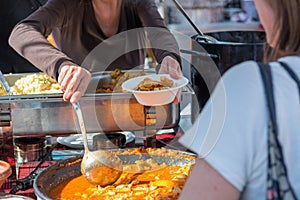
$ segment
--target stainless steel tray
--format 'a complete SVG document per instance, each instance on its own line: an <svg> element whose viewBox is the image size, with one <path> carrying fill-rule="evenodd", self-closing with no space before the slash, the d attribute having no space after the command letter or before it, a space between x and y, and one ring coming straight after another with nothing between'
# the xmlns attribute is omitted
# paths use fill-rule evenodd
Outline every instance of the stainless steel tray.
<svg viewBox="0 0 300 200"><path fill-rule="evenodd" d="M59 135L75 133L79 132L79 127L77 127L76 119L71 104L63 101L62 94L36 94L32 95L10 95L0 97L0 125L11 121L14 135L18 136L31 135ZM97 87L102 84L111 81L109 74L110 72L94 73L86 94L80 100L88 133L103 132L132 131L143 130L145 127L145 115L144 106L138 103L131 93L95 93ZM180 115L180 109L178 104L170 104L156 107L157 128L172 128L178 126ZM13 74L4 76L10 86L21 77L28 74ZM189 94L194 93L189 85L184 89L183 94Z"/></svg>

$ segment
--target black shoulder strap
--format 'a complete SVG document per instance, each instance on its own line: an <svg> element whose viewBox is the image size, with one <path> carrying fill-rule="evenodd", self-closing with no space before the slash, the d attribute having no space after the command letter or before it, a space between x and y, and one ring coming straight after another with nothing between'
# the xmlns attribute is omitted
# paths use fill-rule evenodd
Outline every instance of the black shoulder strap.
<svg viewBox="0 0 300 200"><path fill-rule="evenodd" d="M287 63L280 61L278 61L281 65L287 72L296 83L298 87L299 93L299 98L300 96L300 81L298 77L295 72L291 69Z"/></svg>
<svg viewBox="0 0 300 200"><path fill-rule="evenodd" d="M264 87L267 104L270 118L269 117L268 136L268 160L267 183L267 200L295 200L297 199L292 187L288 179L287 169L284 160L281 145L278 139L278 133L276 117L276 110L273 90L272 77L271 69L269 64L258 63Z"/></svg>
<svg viewBox="0 0 300 200"><path fill-rule="evenodd" d="M273 89L272 79L273 79L270 67L270 65L261 63L258 63L264 86L264 88L266 96L267 104L270 116L270 120L271 120L273 124L273 128L275 133L278 133L276 115L275 102L274 98Z"/></svg>

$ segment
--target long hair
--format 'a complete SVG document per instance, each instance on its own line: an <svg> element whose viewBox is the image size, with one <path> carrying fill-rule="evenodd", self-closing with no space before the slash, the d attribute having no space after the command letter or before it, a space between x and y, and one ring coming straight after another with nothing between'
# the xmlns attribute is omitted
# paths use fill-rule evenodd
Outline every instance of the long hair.
<svg viewBox="0 0 300 200"><path fill-rule="evenodd" d="M276 36L276 43L274 48L267 46L265 54L265 61L267 62L276 60L283 56L294 55L300 54L300 0L268 0L268 2L272 8L274 12L274 16L275 20L273 37Z"/></svg>

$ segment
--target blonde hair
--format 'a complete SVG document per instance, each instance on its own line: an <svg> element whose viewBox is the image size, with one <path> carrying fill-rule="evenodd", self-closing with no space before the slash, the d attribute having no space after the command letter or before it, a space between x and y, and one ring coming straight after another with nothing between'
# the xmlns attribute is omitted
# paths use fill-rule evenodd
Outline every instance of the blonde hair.
<svg viewBox="0 0 300 200"><path fill-rule="evenodd" d="M265 54L265 61L267 62L276 60L283 56L294 55L300 54L300 0L265 0L269 3L273 10L275 19L274 29L276 33L276 43L273 49L267 46Z"/></svg>

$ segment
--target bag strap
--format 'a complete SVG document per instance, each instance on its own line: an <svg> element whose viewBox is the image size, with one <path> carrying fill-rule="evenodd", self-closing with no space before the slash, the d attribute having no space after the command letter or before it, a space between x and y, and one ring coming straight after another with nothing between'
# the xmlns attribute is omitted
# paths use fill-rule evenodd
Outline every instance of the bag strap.
<svg viewBox="0 0 300 200"><path fill-rule="evenodd" d="M278 61L281 65L287 72L296 83L298 87L299 93L299 97L300 95L300 81L298 77L295 72L291 69L287 63L280 61Z"/></svg>
<svg viewBox="0 0 300 200"><path fill-rule="evenodd" d="M260 70L260 71L262 78L263 83L266 96L267 104L269 112L271 123L272 121L274 132L277 133L278 133L276 115L275 102L274 98L273 89L272 79L273 79L270 67L270 65L261 63L258 63Z"/></svg>
<svg viewBox="0 0 300 200"><path fill-rule="evenodd" d="M294 192L288 179L287 170L284 162L281 145L278 139L278 130L276 116L276 110L274 96L272 80L272 76L271 69L269 64L258 63L264 87L265 94L269 113L268 140L268 160L267 183L267 193L266 198L269 200L295 200L297 199Z"/></svg>

